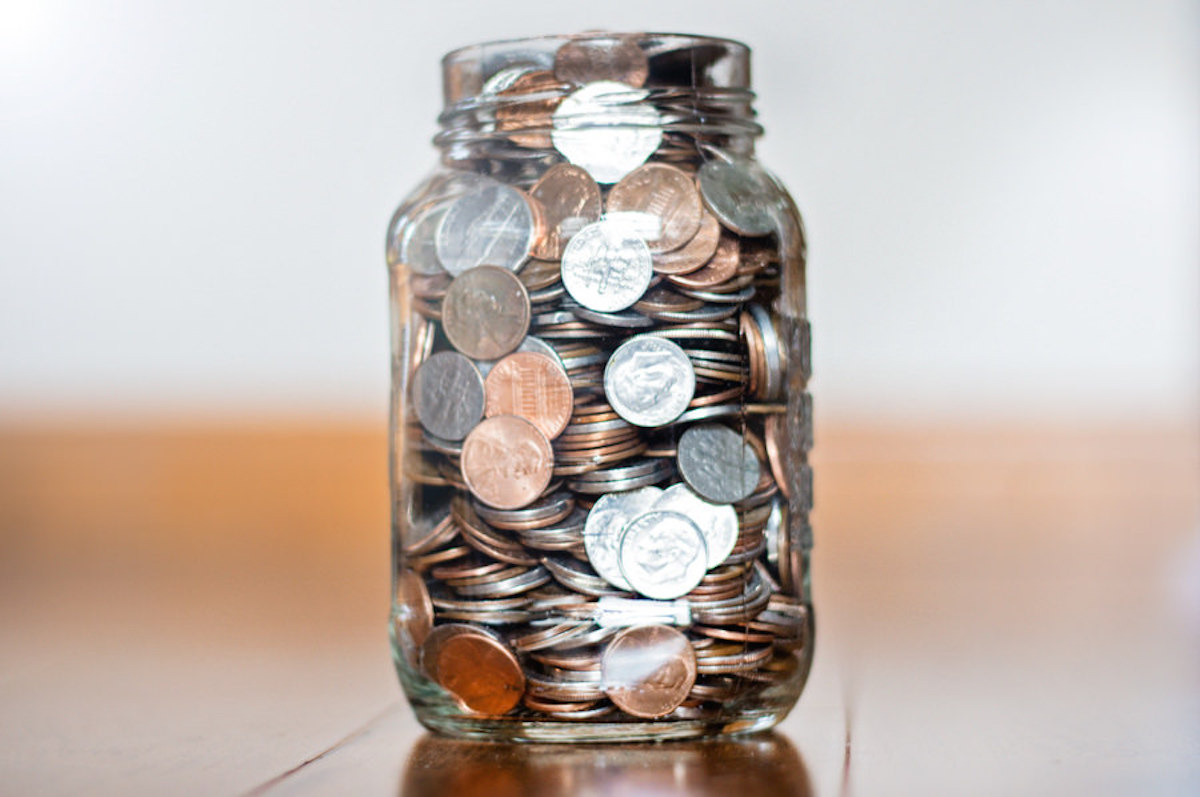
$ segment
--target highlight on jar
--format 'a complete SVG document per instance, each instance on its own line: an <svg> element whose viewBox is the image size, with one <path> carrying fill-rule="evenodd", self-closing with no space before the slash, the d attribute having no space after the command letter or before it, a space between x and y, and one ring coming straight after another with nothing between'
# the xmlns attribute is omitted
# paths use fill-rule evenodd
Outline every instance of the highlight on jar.
<svg viewBox="0 0 1200 797"><path fill-rule="evenodd" d="M812 662L815 624L809 583L812 417L809 328L805 305L805 240L799 213L785 188L757 162L748 47L729 40L690 35L592 33L481 44L452 52L443 60L445 107L440 117L440 165L401 203L387 231L392 306L393 653L401 682L421 723L451 735L513 740L578 741L678 738L757 731L779 723L799 697Z"/></svg>

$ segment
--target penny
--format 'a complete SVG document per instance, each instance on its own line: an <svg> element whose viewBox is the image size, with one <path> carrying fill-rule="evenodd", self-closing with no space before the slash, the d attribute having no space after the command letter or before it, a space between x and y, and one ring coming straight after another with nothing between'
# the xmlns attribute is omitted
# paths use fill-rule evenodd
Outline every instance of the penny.
<svg viewBox="0 0 1200 797"><path fill-rule="evenodd" d="M781 208L780 190L764 170L750 160L738 159L729 161L711 160L699 168L697 179L705 203L724 225L740 235L761 236L775 231Z"/></svg>
<svg viewBox="0 0 1200 797"><path fill-rule="evenodd" d="M713 256L699 269L686 274L667 275L667 279L672 283L683 288L701 289L712 288L728 281L736 275L739 259L738 240L727 236L720 238Z"/></svg>
<svg viewBox="0 0 1200 797"><path fill-rule="evenodd" d="M569 83L582 84L600 80L616 81L634 87L640 87L645 83L649 72L648 58L633 38L604 36L575 39L562 45L555 54L554 73L559 80Z"/></svg>
<svg viewBox="0 0 1200 797"><path fill-rule="evenodd" d="M619 216L623 223L632 223L635 229L646 230L642 236L652 253L666 252L678 249L691 241L699 229L702 212L701 200L692 178L676 167L659 163L651 163L639 167L621 179L612 189L607 200L608 217Z"/></svg>
<svg viewBox="0 0 1200 797"><path fill-rule="evenodd" d="M436 239L437 257L447 272L457 276L475 267L486 264L516 271L525 262L537 240L537 221L535 211L527 197L517 189L502 185L491 185L459 197L449 206L437 228Z"/></svg>
<svg viewBox="0 0 1200 797"><path fill-rule="evenodd" d="M415 412L422 426L437 437L453 441L462 440L483 416L485 405L484 380L470 359L456 352L444 351L431 356L417 367L412 380L412 389Z"/></svg>
<svg viewBox="0 0 1200 797"><path fill-rule="evenodd" d="M616 312L631 306L645 293L653 276L651 254L644 241L626 232L619 225L601 221L586 227L574 236L564 251L562 262L562 281L568 293L580 304L598 312Z"/></svg>
<svg viewBox="0 0 1200 797"><path fill-rule="evenodd" d="M416 666L420 648L433 626L434 608L427 589L421 577L410 569L403 569L397 575L394 591L393 614L393 628L395 644L401 648L412 665Z"/></svg>
<svg viewBox="0 0 1200 797"><path fill-rule="evenodd" d="M760 479L760 462L752 446L733 430L720 424L704 424L688 428L679 439L677 460L680 473L689 486L705 499L720 504L738 502L753 493Z"/></svg>
<svg viewBox="0 0 1200 797"><path fill-rule="evenodd" d="M618 560L622 574L634 590L646 597L661 600L670 600L686 594L699 584L707 569L707 552L703 534L688 517L677 512L652 510L636 517L627 524L618 544Z"/></svg>
<svg viewBox="0 0 1200 797"><path fill-rule="evenodd" d="M529 328L531 311L527 291L515 275L505 269L494 266L477 266L458 276L448 288L442 307L444 331L451 344L461 352L472 358L484 360L496 359L512 351L522 342Z"/></svg>
<svg viewBox="0 0 1200 797"><path fill-rule="evenodd" d="M587 170L598 183L614 183L643 163L659 147L663 134L659 112L643 101L649 96L646 90L633 88L620 82L603 80L587 84L565 98L553 114L552 144L570 162Z"/></svg>
<svg viewBox="0 0 1200 797"><path fill-rule="evenodd" d="M622 532L630 520L648 510L663 492L659 487L650 486L626 492L610 492L601 496L588 512L584 533L585 547L588 559L595 571L610 584L623 590L632 590L632 586L622 573L618 559L619 543Z"/></svg>
<svg viewBox="0 0 1200 797"><path fill-rule="evenodd" d="M626 341L613 352L604 370L604 386L605 394L613 409L627 422L644 427L657 427L669 424L686 410L694 395L696 379L691 360L678 344L666 339L648 336L636 336Z"/></svg>
<svg viewBox="0 0 1200 797"><path fill-rule="evenodd" d="M427 639L422 652L422 665L432 678L461 702L464 707L474 713L489 716L498 716L508 713L518 704L525 689L525 677L520 664L511 650L491 634L474 626L452 624L438 627Z"/></svg>
<svg viewBox="0 0 1200 797"><path fill-rule="evenodd" d="M685 515L698 527L705 539L707 555L707 567L711 569L720 565L731 554L738 539L739 525L737 512L730 504L715 504L702 498L685 484L681 483L668 487L652 506L653 510L673 511Z"/></svg>
<svg viewBox="0 0 1200 797"><path fill-rule="evenodd" d="M671 713L686 699L694 684L697 672L695 651L685 635L676 629L663 625L645 625L623 629L608 643L601 661L603 690L621 710L633 716L650 719L661 717Z"/></svg>
<svg viewBox="0 0 1200 797"><path fill-rule="evenodd" d="M529 421L550 440L561 434L569 422L573 406L573 392L567 375L550 356L533 352L516 352L501 359L490 371L485 382L487 417L502 415L516 415Z"/></svg>
<svg viewBox="0 0 1200 797"><path fill-rule="evenodd" d="M463 477L469 490L477 498L490 506L500 509L517 509L532 503L549 486L553 465L553 452L547 439L532 423L516 416L502 415L483 420L464 440L461 461Z"/></svg>
<svg viewBox="0 0 1200 797"><path fill-rule="evenodd" d="M552 116L567 88L550 71L524 71L512 79L507 86L495 93L500 102L495 111L497 130L508 132L508 138L521 147L547 149L552 146L549 132L552 126Z"/></svg>
<svg viewBox="0 0 1200 797"><path fill-rule="evenodd" d="M656 273L665 274L687 274L702 268L715 254L720 238L720 225L713 213L702 211L698 228L691 240L676 250L653 254L653 267Z"/></svg>
<svg viewBox="0 0 1200 797"><path fill-rule="evenodd" d="M567 242L584 227L599 220L602 213L602 202L600 189L596 182L586 170L568 163L560 163L550 168L529 191L530 195L541 204L545 212L546 233L534 251L534 256L545 260L557 260L561 258Z"/></svg>

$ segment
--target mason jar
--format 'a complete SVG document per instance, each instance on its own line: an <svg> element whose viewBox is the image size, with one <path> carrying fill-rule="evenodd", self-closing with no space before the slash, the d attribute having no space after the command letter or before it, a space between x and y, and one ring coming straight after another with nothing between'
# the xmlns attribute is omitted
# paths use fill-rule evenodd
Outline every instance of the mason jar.
<svg viewBox="0 0 1200 797"><path fill-rule="evenodd" d="M400 680L420 723L449 735L502 740L583 741L684 738L755 731L776 725L797 701L812 663L814 622L809 583L812 433L804 235L798 211L785 189L756 159L748 47L735 41L691 35L587 33L480 44L453 51L444 58L439 165L401 202L387 233L392 329L391 474L393 557L392 649Z"/></svg>

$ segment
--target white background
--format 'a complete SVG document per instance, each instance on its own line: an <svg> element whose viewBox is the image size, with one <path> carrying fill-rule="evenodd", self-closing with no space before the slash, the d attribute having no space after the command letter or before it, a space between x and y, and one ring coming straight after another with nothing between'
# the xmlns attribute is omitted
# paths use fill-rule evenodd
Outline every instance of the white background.
<svg viewBox="0 0 1200 797"><path fill-rule="evenodd" d="M669 30L732 36L752 45L764 160L792 189L806 217L810 241L810 307L815 330L815 389L822 418L905 415L1102 417L1195 412L1197 397L1200 285L1200 13L1194 3L1165 0L958 2L488 2L149 1L40 3L0 2L0 412L334 412L384 414L388 367L383 233L394 204L436 161L430 142L440 101L438 58L452 47L496 38L597 28Z"/></svg>

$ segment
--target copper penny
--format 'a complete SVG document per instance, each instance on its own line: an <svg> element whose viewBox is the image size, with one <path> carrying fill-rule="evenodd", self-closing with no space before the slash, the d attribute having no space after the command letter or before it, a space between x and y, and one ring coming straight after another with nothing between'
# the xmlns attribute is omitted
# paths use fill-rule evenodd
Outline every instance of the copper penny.
<svg viewBox="0 0 1200 797"><path fill-rule="evenodd" d="M683 171L675 167L659 163L651 163L639 167L624 177L612 188L607 201L608 218L617 219L645 241L652 254L676 250L691 241L698 231L702 215L702 202L693 180Z"/></svg>
<svg viewBox="0 0 1200 797"><path fill-rule="evenodd" d="M507 88L496 95L502 100L496 111L497 129L508 133L508 138L518 145L528 148L548 148L552 146L550 131L553 126L552 115L561 102L566 88L550 71L530 71L521 75ZM534 95L537 99L524 99L525 95Z"/></svg>
<svg viewBox="0 0 1200 797"><path fill-rule="evenodd" d="M569 83L581 84L602 80L616 81L635 87L643 86L648 76L649 68L647 56L632 38L605 36L601 37L576 39L566 43L559 48L555 56L554 73L559 80Z"/></svg>
<svg viewBox="0 0 1200 797"><path fill-rule="evenodd" d="M519 703L525 688L525 678L517 658L503 643L484 630L463 624L451 624L438 627L427 639L422 651L422 665L429 676L457 698L469 711L482 715L495 716L506 714Z"/></svg>
<svg viewBox="0 0 1200 797"><path fill-rule="evenodd" d="M602 201L599 186L586 170L569 163L561 163L551 167L534 185L528 193L544 207L546 234L534 252L535 257L545 260L559 260L567 243L573 235L584 227L600 219L602 212Z"/></svg>
<svg viewBox="0 0 1200 797"><path fill-rule="evenodd" d="M551 357L541 353L518 351L503 358L493 366L484 383L486 399L485 412L487 417L514 415L528 420L548 439L555 439L567 427L573 408L573 391L567 375Z"/></svg>
<svg viewBox="0 0 1200 797"><path fill-rule="evenodd" d="M397 576L394 593L393 620L393 629L395 633L395 643L401 648L412 665L416 666L418 652L433 626L434 609L427 589L422 578L410 569L404 569Z"/></svg>
<svg viewBox="0 0 1200 797"><path fill-rule="evenodd" d="M722 284L733 278L737 272L739 260L739 245L737 239L730 237L722 237L712 258L700 269L687 274L671 275L667 277L671 282L685 288L702 289L712 288Z"/></svg>
<svg viewBox="0 0 1200 797"><path fill-rule="evenodd" d="M463 443L461 461L464 481L473 495L487 505L500 509L517 509L532 503L549 486L554 461L552 448L545 435L529 421L513 415L499 415L485 420L474 428Z"/></svg>
<svg viewBox="0 0 1200 797"><path fill-rule="evenodd" d="M706 210L701 213L700 225L696 233L690 241L677 250L653 254L652 258L654 271L661 274L685 274L694 272L703 267L715 254L720 238L720 225L715 216Z"/></svg>
<svg viewBox="0 0 1200 797"><path fill-rule="evenodd" d="M450 284L442 305L444 331L451 344L462 353L475 359L486 360L496 359L514 350L524 338L529 328L531 311L528 293L516 275L504 268L485 265L467 270Z"/></svg>
<svg viewBox="0 0 1200 797"><path fill-rule="evenodd" d="M617 634L608 645L602 657L602 680L605 692L620 709L636 717L657 718L669 714L685 700L695 681L697 666L694 648L680 631L664 625L648 625L628 628Z"/></svg>

